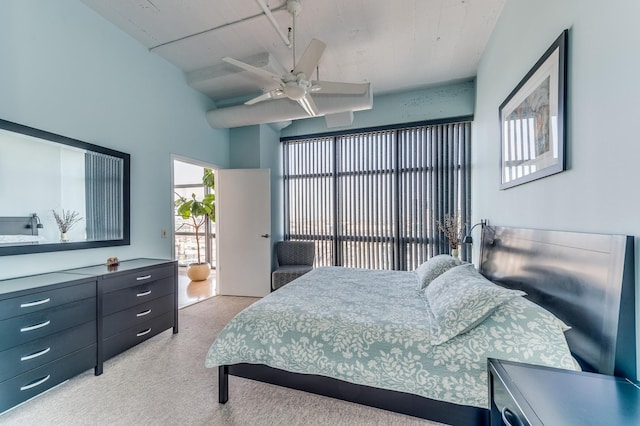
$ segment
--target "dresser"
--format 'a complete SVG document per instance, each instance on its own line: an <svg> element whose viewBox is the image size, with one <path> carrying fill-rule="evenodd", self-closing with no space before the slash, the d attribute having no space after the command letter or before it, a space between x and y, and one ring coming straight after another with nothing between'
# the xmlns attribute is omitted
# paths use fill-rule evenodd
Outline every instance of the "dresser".
<svg viewBox="0 0 640 426"><path fill-rule="evenodd" d="M490 425L495 426L499 425L522 426L544 425L581 426L598 425L635 426L640 425L640 387L632 381L622 378L592 373L572 371L493 359L488 360L489 379Z"/></svg>
<svg viewBox="0 0 640 426"><path fill-rule="evenodd" d="M97 366L97 306L96 279L67 273L50 273L34 276L0 281L0 413L84 371Z"/></svg>
<svg viewBox="0 0 640 426"><path fill-rule="evenodd" d="M135 259L121 262L117 267L109 267L101 265L71 270L67 272L84 275L95 276L97 280L97 298L98 328L97 339L98 349L96 375L102 374L104 361L172 327L174 335L178 331L177 288L177 262L154 259Z"/></svg>
<svg viewBox="0 0 640 426"><path fill-rule="evenodd" d="M178 333L177 287L177 262L157 259L135 259L121 262L116 268L99 265L0 281L0 413L45 391L88 369L94 368L95 375L102 374L104 361L161 332L172 328L174 333Z"/></svg>

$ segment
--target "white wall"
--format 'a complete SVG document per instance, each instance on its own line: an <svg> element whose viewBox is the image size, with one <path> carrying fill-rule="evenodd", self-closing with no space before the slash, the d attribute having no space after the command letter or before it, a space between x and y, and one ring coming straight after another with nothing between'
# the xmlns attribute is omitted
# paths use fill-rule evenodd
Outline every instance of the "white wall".
<svg viewBox="0 0 640 426"><path fill-rule="evenodd" d="M229 161L228 130L212 130L205 119L205 112L215 106L210 100L187 86L182 72L147 49L77 0L3 0L0 16L0 118L121 151L131 154L131 246L0 257L0 279L103 262L111 255L123 259L142 257L171 258L171 238L161 239L161 229L172 229L171 153L226 167Z"/></svg>
<svg viewBox="0 0 640 426"><path fill-rule="evenodd" d="M53 236L59 241L59 232L53 232L57 229L53 218L50 209L59 207L60 201L61 185L62 176L60 172L61 157L62 151L55 145L41 142L26 136L17 138L13 137L13 133L2 131L0 135L0 216L29 216L36 212L45 227L39 231L39 235L44 236L48 239ZM45 191L40 190L44 181L48 184L49 190ZM25 161L15 161L16 157ZM27 173L25 163L30 169ZM44 234L50 228L52 232ZM34 151L40 155L34 156Z"/></svg>
<svg viewBox="0 0 640 426"><path fill-rule="evenodd" d="M482 58L478 72L472 160L472 210L475 221L485 218L498 225L604 233L613 233L640 236L640 199L636 188L640 178L640 139L637 131L640 68L640 35L637 20L640 15L640 3L636 0L613 0L605 2L593 0L508 0ZM509 189L500 192L498 107L538 59L565 28L569 29L567 158L568 171ZM636 237L636 265L640 265L640 244Z"/></svg>

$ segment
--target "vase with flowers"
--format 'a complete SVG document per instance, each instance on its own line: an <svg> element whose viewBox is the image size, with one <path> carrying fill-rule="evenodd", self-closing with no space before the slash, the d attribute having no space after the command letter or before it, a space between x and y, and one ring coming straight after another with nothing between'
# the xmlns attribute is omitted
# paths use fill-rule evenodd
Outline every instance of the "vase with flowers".
<svg viewBox="0 0 640 426"><path fill-rule="evenodd" d="M446 213L442 222L437 219L435 221L439 229L449 241L450 253L453 257L459 257L459 245L462 238L463 226L464 225L461 221L458 216L447 214Z"/></svg>
<svg viewBox="0 0 640 426"><path fill-rule="evenodd" d="M62 209L60 214L56 210L52 210L52 212L60 232L60 240L63 242L67 242L69 239L67 234L70 229L82 219L79 214L79 213L75 211Z"/></svg>

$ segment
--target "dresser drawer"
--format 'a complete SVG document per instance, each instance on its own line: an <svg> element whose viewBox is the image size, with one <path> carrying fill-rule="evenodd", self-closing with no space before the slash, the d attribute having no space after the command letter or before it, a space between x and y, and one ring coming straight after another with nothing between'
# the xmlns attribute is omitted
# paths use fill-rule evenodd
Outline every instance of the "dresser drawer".
<svg viewBox="0 0 640 426"><path fill-rule="evenodd" d="M11 379L0 383L0 413L24 401L29 399L46 390L74 376L95 366L96 362L96 346L95 344L75 352L55 361L29 371Z"/></svg>
<svg viewBox="0 0 640 426"><path fill-rule="evenodd" d="M136 287L139 285L156 281L164 278L171 277L175 274L175 265L171 264L159 267L139 269L133 272L103 279L101 283L103 293L108 293L131 287Z"/></svg>
<svg viewBox="0 0 640 426"><path fill-rule="evenodd" d="M81 349L91 345L95 345L96 339L96 322L92 321L42 338L34 340L25 344L0 352L0 382L4 381L31 369L36 368Z"/></svg>
<svg viewBox="0 0 640 426"><path fill-rule="evenodd" d="M491 385L490 387L491 391L490 400L491 405L490 410L490 422L491 426L531 426L531 424L525 416L504 382L502 377L493 370L490 376Z"/></svg>
<svg viewBox="0 0 640 426"><path fill-rule="evenodd" d="M119 333L104 340L103 357L105 360L112 357L137 344L154 336L167 329L172 327L174 322L174 312L169 312L160 316L143 322L134 327L129 328Z"/></svg>
<svg viewBox="0 0 640 426"><path fill-rule="evenodd" d="M63 305L50 309L26 315L15 317L0 321L0 351L40 338L47 336L86 322L95 321L96 315L96 297L82 300Z"/></svg>
<svg viewBox="0 0 640 426"><path fill-rule="evenodd" d="M0 300L0 320L23 315L44 310L75 301L85 299L96 296L96 284L94 280L83 284L70 286L46 291L32 293L18 297Z"/></svg>
<svg viewBox="0 0 640 426"><path fill-rule="evenodd" d="M165 295L174 293L175 281L173 276L169 276L153 282L149 282L103 294L103 315L109 315L116 312L133 307L140 304L157 298Z"/></svg>
<svg viewBox="0 0 640 426"><path fill-rule="evenodd" d="M103 337L107 338L115 334L128 328L135 327L140 324L151 319L168 312L173 312L174 304L174 294L172 293L152 300L142 303L131 308L114 313L105 317L103 321Z"/></svg>

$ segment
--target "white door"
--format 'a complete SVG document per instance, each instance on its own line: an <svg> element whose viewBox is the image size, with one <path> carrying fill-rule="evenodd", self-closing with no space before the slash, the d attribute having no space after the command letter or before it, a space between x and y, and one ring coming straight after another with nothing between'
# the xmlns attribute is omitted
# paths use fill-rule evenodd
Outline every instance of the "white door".
<svg viewBox="0 0 640 426"><path fill-rule="evenodd" d="M220 294L227 295L262 297L270 293L271 255L270 227L271 229L270 206L270 169L222 169L217 171L216 193L217 209L216 215L218 248L217 255L217 280Z"/></svg>

